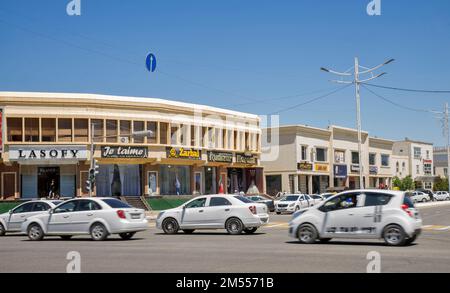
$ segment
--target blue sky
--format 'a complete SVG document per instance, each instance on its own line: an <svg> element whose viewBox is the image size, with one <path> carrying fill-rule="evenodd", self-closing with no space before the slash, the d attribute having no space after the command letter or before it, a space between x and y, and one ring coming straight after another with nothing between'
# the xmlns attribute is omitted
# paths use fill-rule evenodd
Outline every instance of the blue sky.
<svg viewBox="0 0 450 293"><path fill-rule="evenodd" d="M267 114L308 100L326 93L338 86L329 82L332 77L318 69L323 66L343 71L351 67L355 56L359 56L361 65L371 67L389 58L396 58L395 62L383 68L388 74L375 82L384 85L413 88L436 89L450 89L450 1L382 0L382 16L370 16L366 15L366 6L371 0L322 1L216 0L178 0L152 1L82 0L81 16L67 16L66 11L67 0L0 0L0 91L17 91L81 92L156 97L211 105L258 114ZM438 145L444 144L440 123L434 115L400 109L374 96L362 88L362 126L373 135L393 139L411 138L433 142ZM280 118L282 124L305 124L325 128L329 123L354 128L355 118L354 88L350 87L318 101L283 113ZM450 100L450 95L420 94L372 88L377 93L397 103L414 108L440 110L445 102ZM145 57L148 52L153 52L159 61L155 74L145 70Z"/></svg>

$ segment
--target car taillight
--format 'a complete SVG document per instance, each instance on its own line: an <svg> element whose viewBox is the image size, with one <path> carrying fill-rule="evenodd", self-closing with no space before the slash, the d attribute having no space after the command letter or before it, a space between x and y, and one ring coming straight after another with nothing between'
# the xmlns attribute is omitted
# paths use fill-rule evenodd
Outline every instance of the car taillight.
<svg viewBox="0 0 450 293"><path fill-rule="evenodd" d="M250 206L249 208L252 213L254 214L258 213L256 211L256 206Z"/></svg>
<svg viewBox="0 0 450 293"><path fill-rule="evenodd" d="M118 217L122 219L126 219L126 216L124 211L122 210L118 210L117 213Z"/></svg>
<svg viewBox="0 0 450 293"><path fill-rule="evenodd" d="M414 217L412 213L409 209L408 205L404 204L403 203L401 207L410 217Z"/></svg>

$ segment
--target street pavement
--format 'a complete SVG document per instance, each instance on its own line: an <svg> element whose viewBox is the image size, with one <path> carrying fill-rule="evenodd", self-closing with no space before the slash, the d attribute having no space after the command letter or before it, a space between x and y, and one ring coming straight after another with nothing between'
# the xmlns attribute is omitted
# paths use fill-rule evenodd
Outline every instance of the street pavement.
<svg viewBox="0 0 450 293"><path fill-rule="evenodd" d="M290 215L272 215L270 224L253 235L230 236L223 231L198 231L191 235L180 233L176 235L164 235L154 227L154 220L150 223L148 231L140 232L132 240L124 241L114 235L104 242L95 242L90 240L89 236L80 236L66 242L56 237L48 237L40 242L30 242L26 236L14 235L0 238L0 272L65 272L69 262L66 258L68 252L73 251L79 252L81 256L81 272L178 272L182 273L203 272L225 273L236 272L365 272L368 264L367 253L374 251L381 255L381 272L450 272L450 204L421 206L420 211L424 221L423 233L413 245L405 247L386 247L382 241L352 240L336 240L326 244L303 245L287 236L287 223L290 219Z"/></svg>

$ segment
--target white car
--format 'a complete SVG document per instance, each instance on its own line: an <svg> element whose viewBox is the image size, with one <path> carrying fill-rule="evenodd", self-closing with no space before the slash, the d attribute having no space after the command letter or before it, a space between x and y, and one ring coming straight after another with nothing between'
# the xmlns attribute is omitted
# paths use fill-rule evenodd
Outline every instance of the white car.
<svg viewBox="0 0 450 293"><path fill-rule="evenodd" d="M28 218L45 212L53 208L57 205L63 201L56 200L34 200L32 201L28 201L24 203L17 206L6 213L0 214L0 236L4 235L8 232L20 232L22 223Z"/></svg>
<svg viewBox="0 0 450 293"><path fill-rule="evenodd" d="M65 201L49 211L39 215L30 217L22 224L21 231L27 234L30 240L42 240L44 236L59 236L64 239L69 239L75 235L91 235L92 240L105 240L110 234L118 234L123 239L131 239L136 232L146 230L148 225L144 210L134 208L119 200L112 198L90 197L92 198L81 198Z"/></svg>
<svg viewBox="0 0 450 293"><path fill-rule="evenodd" d="M437 191L434 195L435 200L439 201L443 201L450 200L450 194L446 191Z"/></svg>
<svg viewBox="0 0 450 293"><path fill-rule="evenodd" d="M321 195L317 194L313 194L308 196L313 200L313 205L315 205L319 203L324 200L324 197Z"/></svg>
<svg viewBox="0 0 450 293"><path fill-rule="evenodd" d="M286 195L280 200L275 202L275 211L277 214L286 213L293 213L301 209L307 208L314 205L314 201L309 195L303 194L289 194L291 195Z"/></svg>
<svg viewBox="0 0 450 293"><path fill-rule="evenodd" d="M389 245L395 246L411 244L421 232L422 221L410 198L403 192L398 191L358 190L353 190L340 193L309 209L296 212L289 223L289 236L299 239L301 243L313 243L317 240L327 242L333 238L383 239Z"/></svg>
<svg viewBox="0 0 450 293"><path fill-rule="evenodd" d="M421 202L425 202L430 201L430 196L427 194L423 192L419 191L415 191L410 193L409 194L413 203Z"/></svg>
<svg viewBox="0 0 450 293"><path fill-rule="evenodd" d="M229 234L236 235L244 232L249 234L254 232L260 227L268 223L269 221L268 209L266 205L261 203L256 203L243 196L222 194L216 195L199 196L176 208L163 211L159 213L156 222L156 227L163 230L167 234L176 234L181 228L187 235L198 229L226 229Z"/></svg>

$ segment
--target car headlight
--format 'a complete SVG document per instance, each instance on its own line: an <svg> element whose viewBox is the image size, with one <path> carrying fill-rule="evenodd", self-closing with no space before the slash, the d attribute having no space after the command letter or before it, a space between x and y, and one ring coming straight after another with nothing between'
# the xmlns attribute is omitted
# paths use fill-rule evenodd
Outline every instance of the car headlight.
<svg viewBox="0 0 450 293"><path fill-rule="evenodd" d="M289 207L293 207L295 204L296 203L293 203L289 204Z"/></svg>

